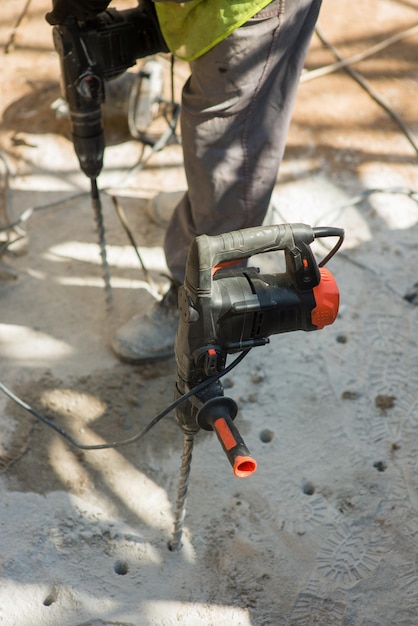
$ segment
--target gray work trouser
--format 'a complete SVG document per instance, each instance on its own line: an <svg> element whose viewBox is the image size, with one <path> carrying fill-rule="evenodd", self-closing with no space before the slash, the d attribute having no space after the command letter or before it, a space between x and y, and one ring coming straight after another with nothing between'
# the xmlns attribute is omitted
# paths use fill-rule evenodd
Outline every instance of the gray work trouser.
<svg viewBox="0 0 418 626"><path fill-rule="evenodd" d="M181 120L182 143L188 190L176 208L166 233L164 247L168 267L174 279L183 281L188 249L195 236L202 234L215 235L232 230L261 225L266 214L284 150L297 87L321 4L321 0L274 0L268 6L208 52L190 64L191 74L183 89Z"/></svg>

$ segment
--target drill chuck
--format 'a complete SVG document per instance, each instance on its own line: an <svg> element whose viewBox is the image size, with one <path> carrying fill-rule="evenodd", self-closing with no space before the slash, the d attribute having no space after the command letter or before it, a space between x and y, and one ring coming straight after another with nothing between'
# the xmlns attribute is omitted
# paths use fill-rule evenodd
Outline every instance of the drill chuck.
<svg viewBox="0 0 418 626"><path fill-rule="evenodd" d="M105 141L101 118L101 112L100 108L96 108L86 113L71 111L71 115L72 136L74 148L82 170L90 179L96 179L99 175L102 169L105 146Z"/></svg>

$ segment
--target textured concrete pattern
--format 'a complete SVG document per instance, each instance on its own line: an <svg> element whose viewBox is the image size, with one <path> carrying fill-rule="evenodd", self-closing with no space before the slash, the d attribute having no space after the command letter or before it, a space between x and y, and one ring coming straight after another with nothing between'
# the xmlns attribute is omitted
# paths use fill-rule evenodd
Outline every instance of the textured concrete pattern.
<svg viewBox="0 0 418 626"><path fill-rule="evenodd" d="M235 478L213 434L199 431L193 454L182 551L169 552L183 439L172 413L151 430L144 441L122 448L88 452L73 447L1 393L0 398L0 522L3 540L0 550L0 624L18 626L413 626L418 620L418 419L417 272L418 262L417 77L416 60L418 1L364 0L360 3L325 0L299 92L285 156L266 223L300 222L345 228L346 243L328 265L340 288L341 306L337 322L319 332L275 335L267 346L255 348L225 379L225 392L239 404L237 423L259 469L245 480ZM5 0L0 27L2 74L0 145L0 226L24 216L9 240L1 231L0 284L0 382L82 442L99 443L131 438L174 399L175 360L140 367L119 363L108 344L118 325L152 305L155 288L166 284L162 244L165 227L151 220L146 206L154 194L186 188L180 145L175 143L150 156L150 150L129 136L125 119L107 115L105 167L100 178L110 271L114 305L111 315L106 314L100 254L86 179L80 172L69 138L68 120L54 113L59 91L59 66L43 16L49 2ZM114 210L111 194L118 198L136 239L149 276L144 273ZM317 73L336 60L326 41L345 59L372 49L352 66L363 81L343 70ZM281 253L267 253L251 261L264 272L276 272L282 265ZM175 64L176 97L189 72L186 64ZM167 128L161 113L150 129L157 136ZM313 245L318 260L326 254L330 239ZM169 57L160 57L169 93Z"/></svg>

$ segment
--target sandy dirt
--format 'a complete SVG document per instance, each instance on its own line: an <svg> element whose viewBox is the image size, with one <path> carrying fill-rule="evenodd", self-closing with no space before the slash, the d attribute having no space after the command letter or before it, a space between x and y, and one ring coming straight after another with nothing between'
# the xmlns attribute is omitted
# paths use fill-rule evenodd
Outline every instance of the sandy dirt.
<svg viewBox="0 0 418 626"><path fill-rule="evenodd" d="M5 396L0 394L0 528L0 624L11 626L411 626L418 621L418 444L417 351L418 179L416 148L398 123L400 119L417 142L417 31L353 66L387 105L385 110L344 69L313 79L310 72L336 60L315 34L300 88L286 153L266 223L298 222L343 227L347 231L344 247L329 265L341 290L341 309L336 323L320 332L277 335L268 346L255 349L225 380L226 392L239 404L238 425L259 467L252 477L236 479L213 434L199 431L194 448L182 550L170 552L183 435L172 412L135 445L100 451L80 451ZM114 330L136 312L145 311L154 302L153 285L164 288L163 228L148 218L147 200L160 191L185 189L180 145L169 145L137 169L144 146L129 136L125 119L107 118L107 148L100 182L102 197L114 307L107 315L96 227L85 181L72 148L67 118L57 118L52 106L60 94L58 61L44 17L50 3L31 0L21 21L25 1L4 0L0 29L2 75L1 94L0 227L34 208L31 214L11 235L12 243L0 232L0 318L0 380L23 400L84 443L100 443L131 438L174 399L175 359L154 365L132 366L119 362L108 345ZM418 24L418 0L363 0L359 2L325 0L319 24L322 33L346 59ZM126 214L149 274L144 273L114 210L110 192L117 197ZM279 252L253 261L263 271L277 271ZM174 67L177 98L189 70L180 62ZM165 130L162 115L155 122L154 133ZM168 82L170 59L160 58ZM315 249L319 259L326 251L319 245Z"/></svg>

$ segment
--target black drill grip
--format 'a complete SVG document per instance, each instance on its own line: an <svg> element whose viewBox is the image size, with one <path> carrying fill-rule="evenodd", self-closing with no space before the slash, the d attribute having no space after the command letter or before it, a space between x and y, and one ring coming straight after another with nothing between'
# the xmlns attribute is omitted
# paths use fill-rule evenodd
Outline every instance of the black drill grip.
<svg viewBox="0 0 418 626"><path fill-rule="evenodd" d="M235 402L229 398L223 396L210 399L202 406L197 415L197 421L200 427L206 430L214 430L223 449L233 469L233 472L236 477L243 478L247 477L254 473L257 467L257 462L251 456L237 428L232 422L237 410Z"/></svg>

